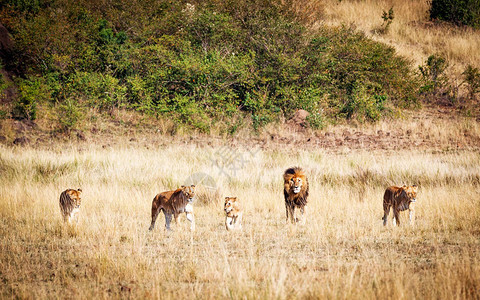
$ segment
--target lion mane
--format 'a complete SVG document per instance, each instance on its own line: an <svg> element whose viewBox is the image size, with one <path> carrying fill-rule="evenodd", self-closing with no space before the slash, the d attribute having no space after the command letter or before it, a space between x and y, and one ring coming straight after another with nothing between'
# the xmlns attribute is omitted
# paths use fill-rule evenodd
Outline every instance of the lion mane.
<svg viewBox="0 0 480 300"><path fill-rule="evenodd" d="M284 194L286 209L286 218L288 223L289 218L292 223L299 221L295 216L295 208L299 208L302 214L302 222L305 222L304 213L306 208L309 192L309 185L308 180L303 170L299 167L293 167L286 170L283 175L284 181Z"/></svg>

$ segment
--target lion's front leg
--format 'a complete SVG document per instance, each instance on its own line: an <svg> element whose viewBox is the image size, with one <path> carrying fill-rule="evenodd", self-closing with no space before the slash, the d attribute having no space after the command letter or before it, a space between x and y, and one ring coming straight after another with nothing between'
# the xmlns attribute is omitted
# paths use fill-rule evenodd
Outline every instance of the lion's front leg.
<svg viewBox="0 0 480 300"><path fill-rule="evenodd" d="M78 218L79 208L74 208L71 213L71 219L72 223L74 220L75 224L78 224Z"/></svg>
<svg viewBox="0 0 480 300"><path fill-rule="evenodd" d="M286 212L286 221L288 224L289 216L289 207L287 202L285 202Z"/></svg>
<svg viewBox="0 0 480 300"><path fill-rule="evenodd" d="M394 208L393 211L394 214L393 219L392 221L394 226L398 225L399 226L400 226L399 211L398 209Z"/></svg>
<svg viewBox="0 0 480 300"><path fill-rule="evenodd" d="M286 220L287 224L290 217L291 224L296 222L295 215L295 208L292 204L288 203L286 203L286 216L287 216Z"/></svg>
<svg viewBox="0 0 480 300"><path fill-rule="evenodd" d="M307 208L308 207L304 206L300 208L301 218L300 223L301 225L305 225L306 221L307 212Z"/></svg>
<svg viewBox="0 0 480 300"><path fill-rule="evenodd" d="M411 203L409 207L409 221L411 226L414 226L415 224L415 208L413 203Z"/></svg>
<svg viewBox="0 0 480 300"><path fill-rule="evenodd" d="M172 213L167 213L164 209L165 220L165 224L166 230L171 230L170 226L172 218Z"/></svg>
<svg viewBox="0 0 480 300"><path fill-rule="evenodd" d="M176 225L177 227L180 221L179 218L180 218L180 214L174 213L173 217Z"/></svg>
<svg viewBox="0 0 480 300"><path fill-rule="evenodd" d="M191 224L190 225L191 232L195 230L195 223L193 211L193 205L190 203L188 203L185 208L186 216L187 220L189 220Z"/></svg>
<svg viewBox="0 0 480 300"><path fill-rule="evenodd" d="M196 230L195 229L195 223L194 216L193 212L189 213L186 214L186 215L187 220L189 220L191 224L190 225L191 232L192 231Z"/></svg>
<svg viewBox="0 0 480 300"><path fill-rule="evenodd" d="M229 230L233 229L233 218L228 216L227 215L225 221L226 229Z"/></svg>

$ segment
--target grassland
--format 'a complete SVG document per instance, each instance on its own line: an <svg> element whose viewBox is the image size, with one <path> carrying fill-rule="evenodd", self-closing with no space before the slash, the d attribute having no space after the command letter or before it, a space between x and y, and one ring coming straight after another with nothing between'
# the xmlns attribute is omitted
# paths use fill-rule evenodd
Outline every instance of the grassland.
<svg viewBox="0 0 480 300"><path fill-rule="evenodd" d="M450 64L449 72L452 78L458 77L468 63L477 67L480 54L480 32L467 27L461 28L445 24L434 24L429 18L430 1L377 0L357 1L342 1L330 0L324 2L320 7L324 14L322 22L334 25L344 24L348 25L352 24L375 40L394 46L398 53L412 60L418 65L423 64L428 56L434 54L439 54L446 58ZM394 17L391 24L386 32L384 31L385 25L381 17L384 11L388 12L389 8L393 9Z"/></svg>
<svg viewBox="0 0 480 300"><path fill-rule="evenodd" d="M287 151L257 148L199 147L192 144L179 144L147 148L127 145L103 148L92 144L78 147L62 146L45 149L0 147L0 298L54 298L198 298L202 299L225 298L269 299L314 298L355 299L370 298L407 299L478 299L480 287L480 156L478 151L436 153L417 151L354 151L344 154L314 150ZM213 177L216 190L208 189L206 182L199 183L195 208L197 231L190 233L185 219L170 233L165 232L163 215L159 218L155 231L149 233L151 199L160 191L176 188L197 172ZM282 189L282 172L292 165L303 166L310 179L309 220L306 226L286 225ZM385 185L404 184L419 184L416 227L408 226L404 214L402 227L382 226L382 197ZM57 200L61 191L71 187L84 189L82 208L78 224L69 227L62 222ZM245 206L244 230L235 234L225 231L222 198L229 195L238 196Z"/></svg>

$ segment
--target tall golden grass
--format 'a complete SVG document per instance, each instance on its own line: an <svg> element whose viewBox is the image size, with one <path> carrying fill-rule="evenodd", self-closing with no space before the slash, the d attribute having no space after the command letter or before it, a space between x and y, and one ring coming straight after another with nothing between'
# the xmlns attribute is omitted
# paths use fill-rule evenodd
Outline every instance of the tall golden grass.
<svg viewBox="0 0 480 300"><path fill-rule="evenodd" d="M93 145L79 148L66 146L44 150L40 149L0 147L0 297L5 298L179 298L235 298L270 299L303 298L478 299L480 287L480 156L478 152L445 153L399 152L353 152L346 154L333 154L317 150L286 151L220 147L210 148L185 144L150 148L119 146L104 149ZM151 201L156 193L178 187L196 172L213 177L217 188L213 191L199 182L195 210L197 230L191 234L185 221L173 226L174 232L165 232L163 214L159 217L156 230L149 232ZM282 188L282 172L295 164L306 170L311 186L307 226L286 225ZM382 195L387 184L414 184L420 185L416 212L416 227L410 227L402 215L402 227L382 226ZM62 222L57 199L63 189L83 188L83 201L78 223L70 226ZM224 230L223 196L238 196L245 208L243 231L233 234Z"/></svg>
<svg viewBox="0 0 480 300"><path fill-rule="evenodd" d="M374 0L367 0L363 1L349 0L340 1L334 0L322 1L324 14L320 22L337 26L343 24L348 25L352 24L367 35L375 40L380 41L395 47L398 53L412 60L417 65L423 64L428 56L435 54L440 54L450 62L450 73L458 78L468 64L478 67L480 54L480 31L467 28L460 28L448 25L436 25L429 20L430 1ZM387 32L382 33L381 29L383 24L382 11L388 12L391 7L394 12L394 18Z"/></svg>

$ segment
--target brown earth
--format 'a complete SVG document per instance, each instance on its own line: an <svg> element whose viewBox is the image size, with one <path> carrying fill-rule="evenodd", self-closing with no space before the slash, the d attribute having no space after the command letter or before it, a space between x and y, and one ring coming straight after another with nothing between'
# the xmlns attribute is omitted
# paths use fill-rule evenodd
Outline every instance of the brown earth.
<svg viewBox="0 0 480 300"><path fill-rule="evenodd" d="M462 117L451 109L427 108L420 111L410 111L411 116L406 116L402 119L394 119L376 124L349 124L332 126L320 131L311 130L306 127L305 120L306 115L301 112L280 126L276 125L266 129L257 135L242 135L222 137L195 133L172 135L162 133L153 125L143 126L117 120L108 121L108 126L103 125L100 129L94 125L87 131L74 131L67 135L50 130L43 129L34 122L10 120L11 136L7 137L0 134L0 143L11 146L27 146L39 148L53 148L66 143L70 144L74 143L82 148L91 145L105 148L118 146L156 148L166 147L171 144L191 144L201 147L212 147L223 146L238 147L248 149L280 150L303 149L307 150L316 149L328 152L344 152L360 150L389 151L409 150L424 151L459 151L463 150L474 151L480 150L480 119Z"/></svg>

